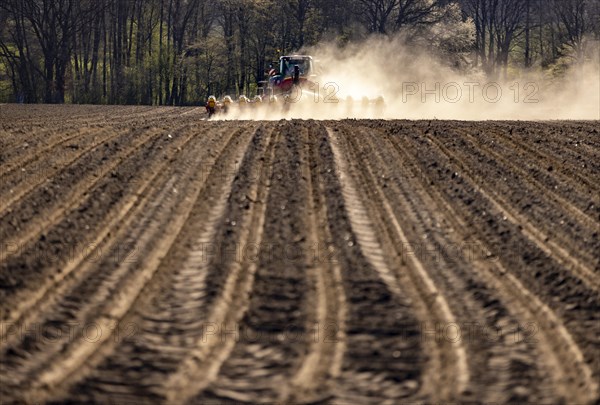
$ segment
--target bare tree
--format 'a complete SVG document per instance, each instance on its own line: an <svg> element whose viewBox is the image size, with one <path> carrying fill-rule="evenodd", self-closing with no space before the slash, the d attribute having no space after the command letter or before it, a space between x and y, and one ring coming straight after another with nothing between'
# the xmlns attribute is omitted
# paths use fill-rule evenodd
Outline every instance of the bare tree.
<svg viewBox="0 0 600 405"><path fill-rule="evenodd" d="M437 1L427 0L399 0L394 23L394 29L397 31L405 27L411 27L434 24L440 21L444 16L443 8Z"/></svg>
<svg viewBox="0 0 600 405"><path fill-rule="evenodd" d="M551 6L557 22L561 30L560 34L564 44L571 49L574 57L577 61L583 61L586 53L586 49L588 42L586 37L592 24L591 11L592 11L591 2L584 0L552 0Z"/></svg>
<svg viewBox="0 0 600 405"><path fill-rule="evenodd" d="M493 26L497 45L496 67L501 69L506 77L510 51L515 39L523 33L522 23L524 14L526 16L526 6L527 2L522 0L503 0L498 3L497 12L495 17Z"/></svg>
<svg viewBox="0 0 600 405"><path fill-rule="evenodd" d="M600 2L595 0L238 0L2 0L0 4L0 83L10 91L0 96L0 101L159 104L179 105L201 102L208 92L252 93L256 82L264 79L265 67L279 56L318 42L324 35L342 45L370 34L393 35L403 31L416 46L426 45L456 67L465 68L474 57L476 67L481 67L489 76L506 75L511 64L533 68L551 68L568 57L580 61L589 57L593 38L600 40Z"/></svg>
<svg viewBox="0 0 600 405"><path fill-rule="evenodd" d="M398 6L399 0L358 0L359 5L358 10L367 24L369 32L385 34L389 28L391 16Z"/></svg>

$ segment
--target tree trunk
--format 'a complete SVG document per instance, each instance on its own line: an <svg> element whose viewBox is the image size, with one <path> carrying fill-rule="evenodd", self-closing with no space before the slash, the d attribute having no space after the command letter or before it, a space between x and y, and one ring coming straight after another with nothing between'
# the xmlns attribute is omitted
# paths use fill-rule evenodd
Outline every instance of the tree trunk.
<svg viewBox="0 0 600 405"><path fill-rule="evenodd" d="M54 76L54 58L49 55L51 54L46 54L44 63L45 67L45 103L53 103L54 99L53 98Z"/></svg>
<svg viewBox="0 0 600 405"><path fill-rule="evenodd" d="M530 42L530 7L530 0L526 0L526 8L525 31L525 67L530 69L531 65Z"/></svg>

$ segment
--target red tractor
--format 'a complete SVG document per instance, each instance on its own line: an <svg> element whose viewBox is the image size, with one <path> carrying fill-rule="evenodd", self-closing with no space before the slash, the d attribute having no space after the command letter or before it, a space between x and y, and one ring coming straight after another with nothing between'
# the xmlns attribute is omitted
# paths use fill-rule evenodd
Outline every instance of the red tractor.
<svg viewBox="0 0 600 405"><path fill-rule="evenodd" d="M302 55L293 55L291 56L284 56L280 57L278 70L271 66L269 70L269 76L268 81L264 81L259 83L260 88L259 92L263 98L271 99L274 96L284 95L283 96L300 97L301 93L314 91L316 85L316 77L314 64L312 56ZM284 97L279 97L282 101Z"/></svg>
<svg viewBox="0 0 600 405"><path fill-rule="evenodd" d="M312 56L300 55L294 55L292 56L282 56L280 59L279 71L269 78L269 88L273 90L273 95L285 94L291 92L294 86L306 87L315 85L316 76Z"/></svg>
<svg viewBox="0 0 600 405"><path fill-rule="evenodd" d="M271 64L268 81L259 82L259 92L263 100L275 100L283 103L284 112L289 110L291 104L303 101L329 105L327 106L344 105L348 111L361 109L359 114L367 115L373 113L377 116L382 115L385 103L382 96L374 98L363 97L360 102L356 102L350 97L339 99L337 94L338 88L333 92L327 92L334 86L325 86L320 89L319 77L312 56L303 55L280 56L278 71ZM328 83L336 86L336 83Z"/></svg>

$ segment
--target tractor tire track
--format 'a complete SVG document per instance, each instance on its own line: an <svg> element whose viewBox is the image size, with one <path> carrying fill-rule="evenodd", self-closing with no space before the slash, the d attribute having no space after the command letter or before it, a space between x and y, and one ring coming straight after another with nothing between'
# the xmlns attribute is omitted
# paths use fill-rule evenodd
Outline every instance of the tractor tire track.
<svg viewBox="0 0 600 405"><path fill-rule="evenodd" d="M596 318L593 308L597 306L598 296L573 280L572 276L550 263L545 264L546 271L559 272L560 276L548 277L540 277L539 270L535 272L514 271L528 267L519 265L519 261L533 256L538 260L548 260L548 257L535 256L527 242L498 243L493 241L498 233L490 233L483 224L495 224L495 221L474 221L471 205L481 198L472 192L481 193L483 198L490 202L490 209L478 203L480 210L493 218L497 217L493 198L485 193L470 176L463 173L463 179L458 184L459 188L436 188L444 193L445 206L458 208L466 224L463 228L476 230L480 239L497 246L503 246L502 250L494 254L498 257L494 273L501 275L504 288L500 290L505 293L512 292L512 300L518 300L526 310L521 310L518 306L512 309L527 319L541 331L545 345L541 345L545 352L548 366L554 370L558 393L566 400L574 399L582 403L590 403L598 395L597 378L599 371L594 365L594 335L598 329ZM434 155L429 154L436 149L428 149L427 158L422 159L418 164L427 175L431 184L435 184L439 179L439 166L443 167L445 159L437 158L438 165L426 164ZM414 138L405 136L392 138L398 151L415 149L416 145L407 145L406 141L414 142ZM576 306L569 304L576 297L587 297ZM449 217L458 215L452 212ZM404 144L396 142L402 140ZM471 183L468 187L465 182ZM519 235L511 232L510 235Z"/></svg>
<svg viewBox="0 0 600 405"><path fill-rule="evenodd" d="M547 139L540 136L532 136L527 127L521 124L513 126L497 124L485 131L486 138L492 138L502 144L506 144L510 149L507 155L513 157L515 153L525 162L531 161L532 166L538 165L539 170L545 170L557 178L561 185L560 189L567 197L572 189L584 195L588 193L600 194L600 185L594 181L592 176L600 170L600 165L595 158L587 158L580 153L575 153L563 148L558 149L548 146L553 144L551 139ZM541 127L546 130L546 124ZM595 157L600 160L600 155Z"/></svg>
<svg viewBox="0 0 600 405"><path fill-rule="evenodd" d="M515 339L522 339L531 345L528 355L532 350L538 353L538 359L533 362L529 359L523 358L518 359L521 366L530 367L534 364L543 364L548 371L545 375L546 391L554 391L552 398L558 398L575 403L589 403L597 393L598 386L593 377L591 369L586 365L581 350L556 314L534 294L530 291L498 261L482 261L479 270L493 288L502 297L502 301L507 303L512 313L520 318L519 330L515 330ZM440 198L439 206L448 210L447 218L456 224L454 229L468 229L467 225L458 219L460 215L446 202ZM520 385L520 392L527 392L531 399L531 388ZM552 389L548 389L548 380L553 381ZM516 401L524 398L511 398ZM536 382L538 387L542 382ZM478 241L482 246L484 242Z"/></svg>
<svg viewBox="0 0 600 405"><path fill-rule="evenodd" d="M360 170L347 171L341 181L356 181L364 190L362 200L366 202L370 212L364 217L373 218L377 224L377 228L389 234L385 246L387 252L396 251L399 259L394 264L397 275L404 285L412 285L406 290L419 292L412 294L411 301L415 303L415 308L421 315L421 326L427 327L426 322L431 323L433 329L442 325L458 325L458 322L445 297L440 291L426 269L427 263L420 257L406 253L405 248L412 245L392 209L392 205L381 189L376 189L377 177L369 165L365 164ZM466 389L470 379L470 371L463 342L449 342L443 339L433 339L429 341L423 338L424 331L422 327L419 332L424 343L424 349L428 354L428 366L424 372L420 396L434 400L445 401L461 396ZM359 152L362 148L352 142L348 129L338 126L333 129L327 129L334 145L339 144L334 150L343 146L349 162L363 161L365 155ZM350 199L358 199L357 195L351 195ZM377 218L386 218L382 222ZM367 183L374 187L366 187ZM367 137L361 137L365 142ZM339 150L337 156L342 156ZM442 391L439 387L446 387Z"/></svg>
<svg viewBox="0 0 600 405"><path fill-rule="evenodd" d="M83 399L84 392L102 399L102 391L107 387L114 389L120 388L120 399L142 398L155 399L184 392L170 389L173 384L183 384L175 375L180 374L185 381L191 377L186 373L196 369L195 362L200 360L192 354L197 352L218 362L218 355L207 349L206 325L223 321L231 322L239 305L232 297L232 288L237 288L251 281L251 272L247 272L247 263L236 270L227 271L225 264L208 260L206 249L212 244L217 234L229 243L242 242L250 234L242 234L238 240L228 240L232 232L260 219L261 205L258 201L248 213L250 200L257 201L265 190L258 192L256 183L253 187L244 180L250 178L251 172L258 169L256 155L268 142L269 135L258 129L241 165L237 164L246 150L249 139L248 134L224 150L223 155L205 180L207 184L203 189L208 195L198 200L189 217L188 224L183 230L173 252L167 255L164 266L141 299L130 311L132 321L140 326L139 334L133 340L124 342L106 355L92 361L93 366L84 380L74 385L69 392L69 397ZM219 273L225 270L225 286L208 285L209 273ZM141 363L146 365L143 371L127 362L119 363L119 359L128 359L132 349ZM115 388L110 381L120 381L123 374L136 376L129 385L121 383ZM220 295L216 302L207 303L209 297ZM178 262L176 273L169 270ZM215 352L224 350L217 345ZM164 354L157 358L157 350ZM263 167L269 166L266 158ZM225 182L218 181L223 175ZM171 286L166 291L164 285ZM170 403L177 398L169 398Z"/></svg>
<svg viewBox="0 0 600 405"><path fill-rule="evenodd" d="M319 172L324 193L329 226L336 258L342 271L342 283L346 302L344 329L344 355L339 376L333 389L332 402L351 402L378 403L382 401L409 401L417 395L422 383L422 371L424 360L418 334L419 328L410 303L386 260L381 255L381 244L360 200L352 198L358 195L349 173L345 172L348 166L325 127L321 126L315 131L317 156L320 163Z"/></svg>
<svg viewBox="0 0 600 405"><path fill-rule="evenodd" d="M20 322L19 317L30 308L54 285L60 282L82 263L96 260L96 256L102 256L108 254L99 250L100 244L120 222L124 220L152 180L193 134L189 133L175 138L153 136L144 141L144 145L151 144L132 153L132 157L118 162L119 171L113 171L111 175L97 179L94 187L85 191L85 199L71 202L77 207L70 210L63 219L58 218L55 224L44 224L48 229L42 229L43 237L35 243L3 254L2 279L23 287L0 291L0 295L7 297L2 308L3 320L11 324ZM148 179L140 180L134 176L143 167L151 173ZM32 268L35 272L17 273L14 270ZM123 248L121 255L134 253ZM83 232L87 234L83 238L74 232ZM2 337L8 331L4 328ZM145 159L150 159L150 164L146 163ZM108 226L102 227L106 222ZM8 300L12 296L16 298Z"/></svg>
<svg viewBox="0 0 600 405"><path fill-rule="evenodd" d="M203 180L191 175L200 165L196 158L206 145L197 141L180 152L181 169L174 165L171 171L160 171L158 177L132 215L115 234L111 241L106 243L108 251L114 251L115 246L137 246L137 260L116 260L108 254L96 262L84 264L78 271L78 277L70 279L59 286L52 297L47 300L34 320L35 324L44 325L45 331L51 328L64 331L66 326L75 325L75 332L79 332L88 325L95 325L104 333L98 341L91 342L77 334L75 340L63 334L57 339L34 337L33 343L26 338L22 343L3 348L2 366L12 374L28 376L26 380L10 379L9 388L20 387L21 396L26 399L32 390L39 399L41 393L61 382L74 371L110 336L115 324L127 310L146 282L151 278L165 251L170 246L187 216L182 214L177 221L169 221L168 212L181 207L190 206L193 202L178 190L192 189L199 190L198 183ZM35 362L27 361L28 356L22 358L22 353L31 353L35 354ZM185 146L194 136L186 136L181 146Z"/></svg>
<svg viewBox="0 0 600 405"><path fill-rule="evenodd" d="M553 205L555 209L561 209L567 211L571 217L576 218L580 223L585 225L595 220L594 214L586 212L588 207L589 199L585 197L583 202L576 200L577 194L566 191L558 191L558 185L547 172L541 171L533 174L530 168L529 173L520 165L515 164L512 160L515 157L513 153L503 153L497 150L499 145L494 148L490 147L485 140L481 140L472 135L470 131L461 131L461 139L465 139L474 148L490 157L495 158L496 162L505 167L512 173L518 174L517 176L513 175L513 180L517 180L522 181L537 191L536 195L543 195L547 197L547 201Z"/></svg>
<svg viewBox="0 0 600 405"><path fill-rule="evenodd" d="M116 140L85 154L85 158L79 159L75 165L67 167L51 183L37 189L25 199L14 205L12 211L0 219L0 235L7 246L17 247L15 253L27 245L46 228L52 225L64 217L69 210L77 206L80 201L104 176L108 175L131 156L139 152L142 145L156 141L156 133L144 137L133 134L120 134ZM106 156L107 153L113 156L112 160ZM41 208L39 201L45 202ZM119 147L123 144L127 144L125 148Z"/></svg>
<svg viewBox="0 0 600 405"><path fill-rule="evenodd" d="M564 267L569 268L591 288L600 291L600 276L595 269L594 261L599 261L586 253L591 250L586 245L594 244L600 246L590 235L594 232L599 232L598 223L588 218L580 220L577 233L569 228L569 233L557 234L552 231L552 227L545 224L543 220L547 220L547 209L544 219L530 212L522 214L512 208L515 204L510 202L510 195L507 199L497 191L484 184L480 185L493 197L494 207L501 211L508 220L521 226L523 234L534 243L547 255L553 258ZM473 155L464 151L454 151L435 136L430 136L426 138L457 164L459 170L455 173L463 172L472 177L482 178L481 173L473 173L472 166L469 161ZM550 196L543 204L553 205L550 211L555 218L568 218L572 221L579 216L569 210L567 215L553 214L562 210L563 205L550 203L552 200ZM509 163L498 156L498 160L509 166ZM523 182L529 180L526 176L522 175ZM493 156L495 152L489 152ZM483 165L479 165L479 171ZM584 236L586 240L581 240ZM581 232L583 236L579 236Z"/></svg>
<svg viewBox="0 0 600 405"><path fill-rule="evenodd" d="M317 123L311 123L303 134L303 147L300 152L302 165L302 179L306 180L308 226L306 243L313 258L307 264L307 271L310 284L308 302L314 302L314 307L308 311L308 331L311 326L317 330L309 343L310 347L301 364L290 381L289 391L284 398L290 402L306 402L313 403L322 401L333 396L334 382L340 375L345 348L345 337L347 306L342 281L342 271L336 259L330 253L335 250L331 234L328 228L324 188L319 175L316 156L314 132L320 129Z"/></svg>
<svg viewBox="0 0 600 405"><path fill-rule="evenodd" d="M335 360L337 345L331 344L331 350L324 345L319 333L327 324L326 310L332 307L330 283L324 279L331 277L331 273L324 274L317 250L315 217L310 205L312 186L308 155L308 133L299 122L276 125L281 138L274 151L273 175L266 210L266 218L274 218L265 224L264 236L257 255L257 272L247 311L239 326L239 338L230 356L223 365L217 379L199 396L193 399L193 403L203 403L208 400L234 400L246 402L268 401L319 401L329 396L328 388L316 379L318 374L328 375L330 363L318 364L324 358ZM310 297L315 299L317 308L310 309Z"/></svg>
<svg viewBox="0 0 600 405"><path fill-rule="evenodd" d="M445 233L443 218L435 218L435 204L422 195L422 191L414 181L417 177L404 168L406 160L404 156L400 159L386 151L394 150L371 134L372 130L363 131L355 127L337 132L353 155L349 161L365 162L355 175L365 192L364 201L372 201L370 218L381 218L379 228L390 234L387 252L397 251L394 256L399 258L398 268L404 275L405 283L412 284L413 302L420 302L418 308L421 315L421 340L427 342L429 362L423 380L422 397L434 401L450 401L457 398L467 401L472 400L469 396L485 387L491 396L490 400L498 400L497 393L504 391L505 395L510 395L510 389L523 382L524 375L513 376L508 369L511 351L525 351L506 339L492 343L475 331L463 339L453 339L442 332L456 329L466 331L475 318L482 323L481 328L498 328L516 324L501 304L490 294L489 290L482 282L464 270L472 266L468 257L460 255L446 256L443 251L453 246L459 246L460 241L449 239L453 232ZM482 368L494 369L494 374L484 376L476 371ZM471 300L469 293L472 289L480 292L478 301ZM360 143L354 141L354 134L360 134ZM428 340L428 334L433 334L435 338ZM403 162L401 166L396 166L394 162Z"/></svg>
<svg viewBox="0 0 600 405"><path fill-rule="evenodd" d="M65 145L71 138L50 147L45 151L31 155L21 155L32 159L26 159L9 166L0 178L0 217L9 209L11 205L20 200L42 184L46 182L69 166L73 165L78 159L95 149L119 136L118 132L111 133L103 129L103 131L92 131L88 136L93 139L87 139L79 133L76 137L78 142Z"/></svg>
<svg viewBox="0 0 600 405"><path fill-rule="evenodd" d="M137 198L136 191L142 191L148 183L134 176L144 166L144 158L163 155L163 159L153 159L148 169L159 171L160 165L166 164L173 154L177 152L177 146L170 148L171 139L154 136L148 137L139 137L146 147L136 150L128 147L121 155L117 154L112 162L112 171L101 177L92 170L92 188L74 190L75 194L84 196L78 200L70 199L55 208L60 212L48 211L51 221L43 222L37 231L35 226L30 226L31 231L42 233L37 242L16 244L20 248L4 252L0 276L6 288L0 290L0 295L4 296L2 311L2 319L10 323L18 322L21 314L43 296L50 287L60 281L89 256L95 254L104 255L108 252L98 252L97 245L110 231L102 232L104 220L115 226L132 206ZM36 285L34 294L25 299L17 297L27 294ZM35 272L17 272L17 269L34 268ZM83 238L79 235L75 235L73 230L88 233ZM13 223L19 224L13 216L8 219ZM135 185L140 181L141 187L128 188ZM140 141L132 141L134 145L140 145ZM186 137L176 140L176 144ZM115 171L118 166L121 172ZM7 330L3 329L3 337Z"/></svg>
<svg viewBox="0 0 600 405"><path fill-rule="evenodd" d="M490 122L346 120L340 121L207 121L201 108L164 108L125 106L5 106L0 110L0 206L0 396L5 402L24 403L560 403L595 404L600 399L598 356L599 315L598 233L600 228L596 175L600 128L597 122Z"/></svg>

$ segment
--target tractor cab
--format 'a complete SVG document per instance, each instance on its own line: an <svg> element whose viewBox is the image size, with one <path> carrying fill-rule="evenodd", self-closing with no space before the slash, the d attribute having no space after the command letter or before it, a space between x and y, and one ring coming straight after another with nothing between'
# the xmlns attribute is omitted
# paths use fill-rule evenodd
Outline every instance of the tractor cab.
<svg viewBox="0 0 600 405"><path fill-rule="evenodd" d="M300 77L306 77L310 76L313 72L313 60L311 56L295 55L293 56L284 56L280 58L280 65L279 70L280 74L284 77L293 77L297 65Z"/></svg>
<svg viewBox="0 0 600 405"><path fill-rule="evenodd" d="M294 86L301 86L308 82L312 81L315 71L312 57L304 55L294 55L290 56L284 56L280 57L279 66L279 70L276 74L269 78L268 87L270 93L276 95L290 92Z"/></svg>

